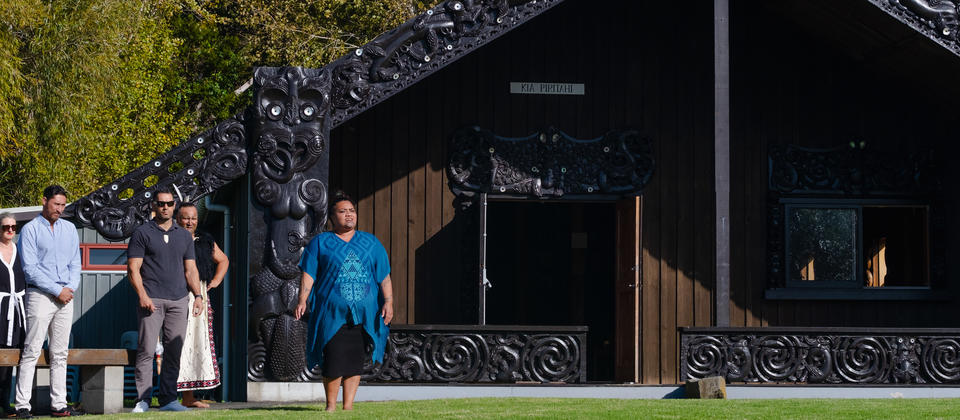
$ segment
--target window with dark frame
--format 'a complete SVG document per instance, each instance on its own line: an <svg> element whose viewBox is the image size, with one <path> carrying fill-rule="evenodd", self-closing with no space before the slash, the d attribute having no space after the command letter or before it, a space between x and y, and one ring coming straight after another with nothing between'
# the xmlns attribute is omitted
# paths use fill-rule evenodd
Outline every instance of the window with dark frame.
<svg viewBox="0 0 960 420"><path fill-rule="evenodd" d="M854 200L787 200L784 204L785 216L786 262L786 286L801 288L930 288L928 207L922 204L882 203L859 204Z"/></svg>
<svg viewBox="0 0 960 420"><path fill-rule="evenodd" d="M877 147L863 139L829 148L812 148L793 144L771 145L768 150L767 207L767 288L764 294L766 299L828 300L938 300L947 298L951 293L947 283L947 218L944 214L944 186L940 172L944 157L919 144L881 144Z"/></svg>

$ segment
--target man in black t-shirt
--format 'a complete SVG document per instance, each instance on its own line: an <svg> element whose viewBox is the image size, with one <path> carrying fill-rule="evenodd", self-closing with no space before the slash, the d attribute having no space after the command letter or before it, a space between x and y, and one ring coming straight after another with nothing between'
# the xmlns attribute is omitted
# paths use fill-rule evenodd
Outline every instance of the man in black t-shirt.
<svg viewBox="0 0 960 420"><path fill-rule="evenodd" d="M206 306L201 293L195 257L192 235L186 230L174 223L172 219L176 203L171 192L158 190L153 203L154 219L140 226L132 235L128 247L128 270L129 280L139 299L138 315L139 323L138 347L136 361L136 381L138 400L133 412L144 412L148 410L151 398L153 357L156 350L158 336L162 330L164 357L158 384L159 389L158 402L162 411L182 411L189 410L177 401L177 382L180 356L186 330L189 307L188 287L196 298L193 307L193 316L197 316Z"/></svg>

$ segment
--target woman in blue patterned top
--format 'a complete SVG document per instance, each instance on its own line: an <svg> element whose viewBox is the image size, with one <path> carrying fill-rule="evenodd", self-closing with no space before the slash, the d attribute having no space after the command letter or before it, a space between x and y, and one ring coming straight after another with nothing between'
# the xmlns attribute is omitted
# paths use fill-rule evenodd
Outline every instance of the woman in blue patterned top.
<svg viewBox="0 0 960 420"><path fill-rule="evenodd" d="M321 365L326 396L326 411L335 411L338 389L343 386L343 410L351 410L359 384L367 348L372 348L373 363L382 362L393 313L393 300L388 253L374 235L356 230L357 218L356 203L348 196L339 191L331 201L330 214L333 230L322 233L313 238L304 250L300 262L302 273L299 301L294 316L299 319L310 309L307 321L307 363L309 367Z"/></svg>

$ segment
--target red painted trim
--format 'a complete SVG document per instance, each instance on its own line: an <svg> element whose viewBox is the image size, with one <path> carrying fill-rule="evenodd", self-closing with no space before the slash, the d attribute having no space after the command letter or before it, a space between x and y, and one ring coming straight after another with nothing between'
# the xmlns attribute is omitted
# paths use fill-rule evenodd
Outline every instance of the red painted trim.
<svg viewBox="0 0 960 420"><path fill-rule="evenodd" d="M90 270L95 271L99 270L104 271L126 270L127 266L124 264L119 265L89 264L90 258L89 254L91 249L127 249L128 245L124 243L114 244L88 243L81 243L80 246L82 262L82 270Z"/></svg>

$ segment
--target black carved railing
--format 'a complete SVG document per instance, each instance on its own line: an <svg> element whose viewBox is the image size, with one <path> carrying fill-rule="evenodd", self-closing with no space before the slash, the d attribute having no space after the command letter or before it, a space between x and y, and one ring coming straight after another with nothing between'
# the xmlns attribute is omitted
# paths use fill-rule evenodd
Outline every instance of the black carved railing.
<svg viewBox="0 0 960 420"><path fill-rule="evenodd" d="M767 328L681 328L681 380L721 376L732 382L778 383L875 384L960 384L960 329L828 328L771 327Z"/></svg>
<svg viewBox="0 0 960 420"><path fill-rule="evenodd" d="M517 382L528 381L545 383L550 382L583 383L586 379L586 361L585 348L587 327L456 325L398 325L392 327L382 365L367 362L363 379L369 382ZM263 344L252 343L248 352L248 380L265 381L272 377ZM300 380L319 380L323 374L318 368L301 375Z"/></svg>

